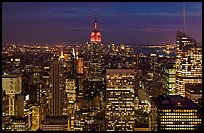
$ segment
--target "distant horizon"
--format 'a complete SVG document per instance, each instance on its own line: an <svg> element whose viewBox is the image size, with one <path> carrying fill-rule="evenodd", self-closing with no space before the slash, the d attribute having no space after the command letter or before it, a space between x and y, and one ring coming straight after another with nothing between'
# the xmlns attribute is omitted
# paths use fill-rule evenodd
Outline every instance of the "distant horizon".
<svg viewBox="0 0 204 133"><path fill-rule="evenodd" d="M48 46L63 45L73 45L73 46L78 44L81 45L86 45L86 43L60 43L50 44L52 45L48 44L41 44L37 43L39 44L29 43L2 43L2 45L12 45L10 44L17 45L28 45L41 46L45 46L50 45ZM135 44L121 43L112 43L106 44L102 43L102 44L107 45L113 44L118 45L125 44L123 45L134 46L162 46L167 45L167 44L171 46L172 45L176 45L176 43L172 44L174 43L170 44L172 43L160 44ZM197 46L202 46L202 42L197 42Z"/></svg>
<svg viewBox="0 0 204 133"><path fill-rule="evenodd" d="M149 44L176 44L176 30L183 31L184 27L183 23L183 6L184 2L53 2L2 2L2 44L13 43L47 44L66 43L81 43L81 44L89 42L91 32L93 28L94 16L96 16L99 28L98 29L101 33L102 39L102 43L107 44L113 43L118 44L124 43L125 44L140 44L144 45ZM186 8L186 34L195 38L197 42L202 42L202 2L185 2Z"/></svg>

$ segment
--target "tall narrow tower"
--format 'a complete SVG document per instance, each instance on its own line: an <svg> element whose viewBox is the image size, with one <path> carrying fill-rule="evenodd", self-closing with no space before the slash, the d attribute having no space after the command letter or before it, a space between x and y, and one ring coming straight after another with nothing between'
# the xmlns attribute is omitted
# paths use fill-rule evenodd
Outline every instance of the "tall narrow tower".
<svg viewBox="0 0 204 133"><path fill-rule="evenodd" d="M52 64L51 65L51 77L50 75L51 81L51 116L61 116L63 111L63 89L61 83L60 83L62 78L60 73L61 71L61 65L59 60L53 60Z"/></svg>
<svg viewBox="0 0 204 133"><path fill-rule="evenodd" d="M95 43L101 43L101 35L99 30L97 30L98 26L97 28L97 19L95 15L95 17L94 26L92 32L91 33L90 42Z"/></svg>
<svg viewBox="0 0 204 133"><path fill-rule="evenodd" d="M92 33L91 31L90 42L88 44L87 49L88 47L87 52L88 52L87 57L86 57L88 61L87 66L88 69L84 70L86 71L86 74L89 80L100 81L102 80L102 76L103 66L104 62L103 61L103 44L101 42L101 35L99 30L98 29L97 18L95 17L93 28Z"/></svg>

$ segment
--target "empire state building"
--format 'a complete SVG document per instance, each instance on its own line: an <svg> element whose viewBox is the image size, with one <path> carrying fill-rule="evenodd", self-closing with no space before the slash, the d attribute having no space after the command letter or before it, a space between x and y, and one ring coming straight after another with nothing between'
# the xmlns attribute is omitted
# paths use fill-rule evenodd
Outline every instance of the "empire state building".
<svg viewBox="0 0 204 133"><path fill-rule="evenodd" d="M101 42L101 34L99 30L98 29L98 25L96 17L95 17L94 21L93 30L91 31L90 40L88 44L87 42L87 53L88 51L87 58L87 69L86 74L88 78L89 81L101 81L102 79L102 72L104 68L104 58L103 60L104 54L104 50L105 52L104 46Z"/></svg>
<svg viewBox="0 0 204 133"><path fill-rule="evenodd" d="M101 43L101 34L99 30L97 28L97 21L95 16L94 27L94 28L92 32L91 31L90 42L93 43Z"/></svg>

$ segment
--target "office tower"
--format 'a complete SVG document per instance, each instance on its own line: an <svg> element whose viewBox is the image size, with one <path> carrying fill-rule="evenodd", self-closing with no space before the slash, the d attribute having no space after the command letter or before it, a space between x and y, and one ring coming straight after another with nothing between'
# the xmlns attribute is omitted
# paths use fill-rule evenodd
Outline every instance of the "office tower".
<svg viewBox="0 0 204 133"><path fill-rule="evenodd" d="M94 98L94 99L90 101L91 100L86 98L80 97L78 97L75 108L74 115L74 130L77 131L101 131L102 129L102 123L99 117L102 117L103 120L104 116L104 113L101 113L97 106L100 102L101 101L97 98ZM104 123L103 126L105 125Z"/></svg>
<svg viewBox="0 0 204 133"><path fill-rule="evenodd" d="M68 121L68 131L73 131L74 129L74 110L76 109L74 109L76 102L75 104L76 100L76 79L65 79L65 89L67 100L66 102L67 106L67 110L65 114L63 115L67 115L69 120Z"/></svg>
<svg viewBox="0 0 204 133"><path fill-rule="evenodd" d="M68 103L73 104L76 100L76 80L74 79L65 79L65 84L66 82L65 89L65 90L67 94Z"/></svg>
<svg viewBox="0 0 204 133"><path fill-rule="evenodd" d="M143 85L145 92L149 95L147 96L152 97L154 92L154 80L155 74L151 72L150 74L150 72L144 77L146 77L144 83L144 87ZM158 89L157 92L159 92ZM156 88L159 89L161 88Z"/></svg>
<svg viewBox="0 0 204 133"><path fill-rule="evenodd" d="M50 85L49 75L50 69L49 64L45 64L42 71L42 90L40 94L40 121L42 121L42 120L48 113L50 109L49 106L50 103L48 103L49 99ZM34 93L35 95L35 92Z"/></svg>
<svg viewBox="0 0 204 133"><path fill-rule="evenodd" d="M15 116L24 116L24 95L20 94L16 94L15 97Z"/></svg>
<svg viewBox="0 0 204 133"><path fill-rule="evenodd" d="M39 92L42 92L42 84L41 86L42 81L43 73L42 75L43 69L43 67L38 65L34 65L36 66L31 67L31 71L30 73L31 75L29 77L29 85L30 89L28 90L33 94L29 96L33 97L31 98L33 103L40 103L40 98L42 93Z"/></svg>
<svg viewBox="0 0 204 133"><path fill-rule="evenodd" d="M202 48L197 47L196 44L197 46L196 40L189 36L183 33L178 31L177 33L177 37L176 56L176 93L179 94L184 97L185 95L185 84L188 83L202 83Z"/></svg>
<svg viewBox="0 0 204 133"><path fill-rule="evenodd" d="M76 71L76 73L79 74L83 74L83 70L84 64L83 66L84 62L83 64L83 58L78 58L76 62L76 68L77 66Z"/></svg>
<svg viewBox="0 0 204 133"><path fill-rule="evenodd" d="M5 93L7 92L2 90L2 130L5 131L9 131L10 130L9 121L10 120L9 113L9 104L8 106L9 100L9 96Z"/></svg>
<svg viewBox="0 0 204 133"><path fill-rule="evenodd" d="M164 91L168 94L171 95L175 95L176 81L176 74L175 63L168 63L164 68L163 77L164 81L163 83L164 87Z"/></svg>
<svg viewBox="0 0 204 133"><path fill-rule="evenodd" d="M74 66L75 68L74 59L75 61L74 56L73 54L69 52L69 53L64 54L64 62L66 63L66 67L64 69L65 73L67 73L69 77L72 77L73 78L75 73L75 69Z"/></svg>
<svg viewBox="0 0 204 133"><path fill-rule="evenodd" d="M76 88L77 92L82 92L83 88L84 73L84 58L80 57L76 60L76 82L77 90Z"/></svg>
<svg viewBox="0 0 204 133"><path fill-rule="evenodd" d="M194 84L192 83L188 83L190 84L186 84L185 88L186 88L185 92L185 96L190 99L195 103L199 105L201 108L202 104L202 83L198 83Z"/></svg>
<svg viewBox="0 0 204 133"><path fill-rule="evenodd" d="M8 74L6 75L2 75L2 90L6 91L6 93L9 97L9 104L8 102L9 108L9 115L14 115L15 109L13 108L15 108L14 104L15 106L14 100L15 102L15 95L17 94L21 94L22 86L22 82L21 75L19 74Z"/></svg>
<svg viewBox="0 0 204 133"><path fill-rule="evenodd" d="M105 110L106 120L106 131L134 131L134 107L135 87L135 77L134 79L135 70L133 69L106 69L106 106Z"/></svg>
<svg viewBox="0 0 204 133"><path fill-rule="evenodd" d="M51 99L50 97L51 103L50 101L51 105L51 116L61 116L63 112L63 99L64 89L63 82L64 84L62 77L63 77L62 68L59 60L55 59L55 61L54 59L51 65L51 71L50 75L51 83L50 88L51 86Z"/></svg>
<svg viewBox="0 0 204 133"><path fill-rule="evenodd" d="M166 96L164 95L160 95L160 96L152 98L152 109L150 114L151 124L151 129L154 131L174 130L201 130L202 125L201 122L202 115L201 108L190 100L191 99L185 98L181 97L183 96L177 95L170 95Z"/></svg>

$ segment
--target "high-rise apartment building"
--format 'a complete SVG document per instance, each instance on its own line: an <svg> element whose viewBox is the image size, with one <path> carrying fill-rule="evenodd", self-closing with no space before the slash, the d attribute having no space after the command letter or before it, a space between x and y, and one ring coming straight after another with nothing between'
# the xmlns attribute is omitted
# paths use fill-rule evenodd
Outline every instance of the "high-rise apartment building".
<svg viewBox="0 0 204 133"><path fill-rule="evenodd" d="M133 69L106 69L106 106L105 110L106 124L106 131L134 131L134 108L135 88L135 70Z"/></svg>
<svg viewBox="0 0 204 133"><path fill-rule="evenodd" d="M201 108L190 100L191 99L185 98L181 97L183 96L177 95L172 95L164 96L166 95L161 95L157 97L152 97L152 108L150 114L150 121L151 130L154 131L176 130L201 130L202 125L201 122L202 115Z"/></svg>
<svg viewBox="0 0 204 133"><path fill-rule="evenodd" d="M9 97L9 104L8 102L9 108L9 115L14 115L15 109L15 95L17 94L21 94L22 88L22 76L19 74L5 74L7 75L2 75L2 90L6 91L6 93Z"/></svg>
<svg viewBox="0 0 204 133"><path fill-rule="evenodd" d="M197 45L196 40L189 36L183 33L178 31L177 34L177 38L176 57L176 93L184 97L185 95L185 84L188 83L202 83L202 48L197 47Z"/></svg>

